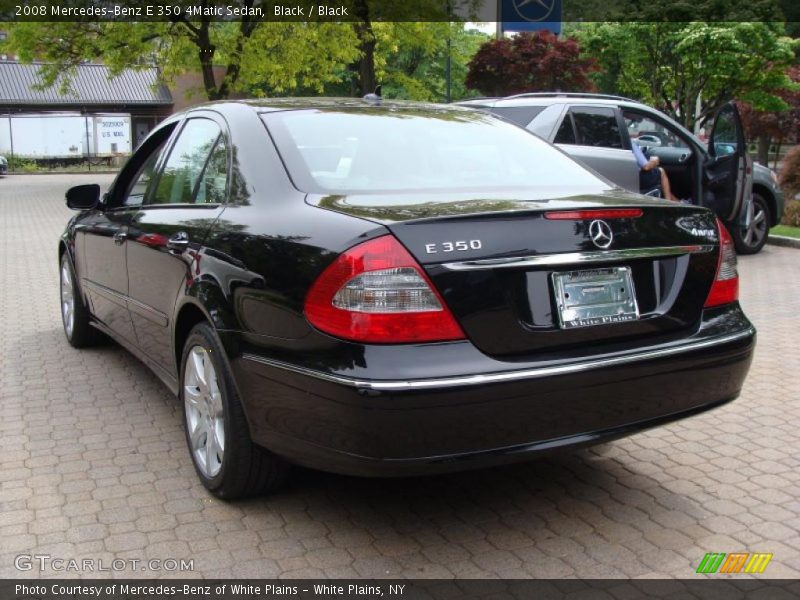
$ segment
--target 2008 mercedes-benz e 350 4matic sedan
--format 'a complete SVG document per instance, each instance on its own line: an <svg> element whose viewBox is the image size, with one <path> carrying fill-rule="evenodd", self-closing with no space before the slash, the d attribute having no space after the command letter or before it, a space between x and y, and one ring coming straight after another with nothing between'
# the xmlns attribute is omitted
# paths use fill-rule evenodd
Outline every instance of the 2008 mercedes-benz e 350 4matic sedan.
<svg viewBox="0 0 800 600"><path fill-rule="evenodd" d="M78 186L67 191L67 205L80 211L69 223L59 243L62 313L67 340L75 347L87 346L102 331L139 357L181 398L190 454L203 485L219 497L235 498L276 488L291 463L347 474L389 476L448 471L522 460L544 452L612 439L721 405L739 395L754 349L755 331L738 305L738 278L731 238L709 210L640 196L615 188L552 146L520 128L466 108L354 100L291 100L220 102L193 109L165 120L132 156L101 200L99 186Z"/></svg>

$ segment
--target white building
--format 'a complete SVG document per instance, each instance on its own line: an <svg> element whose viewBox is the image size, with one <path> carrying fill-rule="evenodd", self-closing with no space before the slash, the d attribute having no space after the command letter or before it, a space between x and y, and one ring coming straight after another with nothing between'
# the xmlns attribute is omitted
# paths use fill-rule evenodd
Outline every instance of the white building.
<svg viewBox="0 0 800 600"><path fill-rule="evenodd" d="M159 82L157 70L151 67L139 70L127 69L112 78L107 65L80 64L66 94L61 92L60 83L41 89L40 63L26 64L0 60L0 155L37 159L74 159L108 157L128 154L137 147L155 125L172 112L173 100L169 90Z"/></svg>

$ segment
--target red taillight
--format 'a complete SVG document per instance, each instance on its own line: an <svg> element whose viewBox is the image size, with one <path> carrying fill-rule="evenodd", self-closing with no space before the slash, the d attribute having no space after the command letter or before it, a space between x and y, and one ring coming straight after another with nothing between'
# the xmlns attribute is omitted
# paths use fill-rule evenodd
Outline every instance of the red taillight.
<svg viewBox="0 0 800 600"><path fill-rule="evenodd" d="M717 268L714 281L705 304L705 308L713 307L731 303L738 300L739 292L739 283L736 254L732 238L722 221L717 220L717 225L720 235L720 248Z"/></svg>
<svg viewBox="0 0 800 600"><path fill-rule="evenodd" d="M405 248L390 234L357 245L341 254L314 282L305 300L305 314L310 323L320 330L334 336L355 341L371 343L403 343L445 341L463 339L465 335L425 273Z"/></svg>
<svg viewBox="0 0 800 600"><path fill-rule="evenodd" d="M641 208L632 208L630 209L598 209L567 211L549 211L545 213L545 218L551 220L576 220L599 219L634 218L642 217L643 212Z"/></svg>

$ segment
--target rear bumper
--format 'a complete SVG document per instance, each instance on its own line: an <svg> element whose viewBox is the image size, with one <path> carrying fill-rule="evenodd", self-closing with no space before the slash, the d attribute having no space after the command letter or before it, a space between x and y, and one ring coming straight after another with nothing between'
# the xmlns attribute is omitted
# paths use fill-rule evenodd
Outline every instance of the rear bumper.
<svg viewBox="0 0 800 600"><path fill-rule="evenodd" d="M751 362L756 333L737 306L706 320L697 335L676 343L581 359L507 365L506 369L483 373L399 379L355 377L341 371L324 371L247 353L232 361L254 440L290 461L317 469L354 475L395 476L445 472L519 461L538 454L612 439L713 408L737 397ZM437 358L443 366L458 355L457 343L438 347Z"/></svg>

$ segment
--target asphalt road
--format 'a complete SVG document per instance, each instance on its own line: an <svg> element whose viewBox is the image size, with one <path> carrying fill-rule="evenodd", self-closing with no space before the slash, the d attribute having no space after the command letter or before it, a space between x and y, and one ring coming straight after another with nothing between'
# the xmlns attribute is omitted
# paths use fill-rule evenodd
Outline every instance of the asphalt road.
<svg viewBox="0 0 800 600"><path fill-rule="evenodd" d="M60 175L17 175L0 179L0 440L0 577L77 575L47 566L19 572L14 563L19 554L47 554L54 558L103 560L194 559L192 571L143 570L137 562L104 576L275 577L692 577L706 552L767 552L775 555L762 577L800 577L800 351L800 251L768 246L759 256L741 258L742 305L759 330L758 352L741 398L718 410L616 442L530 464L450 476L386 481L352 478L298 470L285 491L268 497L228 505L209 496L197 481L185 446L178 403L145 367L115 344L80 352L68 346L62 332L58 301L57 238L71 213L62 205L65 187L95 180L107 185L110 176Z"/></svg>

